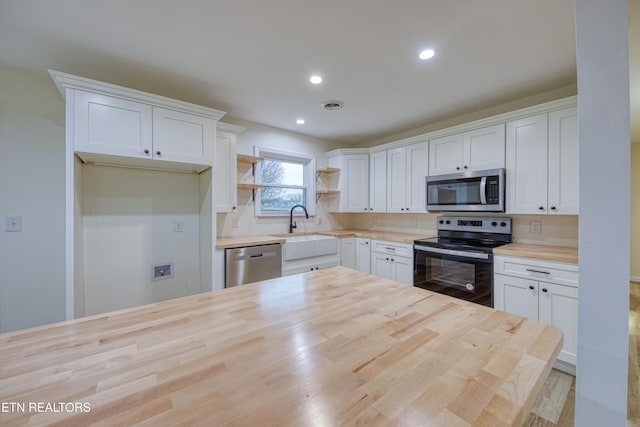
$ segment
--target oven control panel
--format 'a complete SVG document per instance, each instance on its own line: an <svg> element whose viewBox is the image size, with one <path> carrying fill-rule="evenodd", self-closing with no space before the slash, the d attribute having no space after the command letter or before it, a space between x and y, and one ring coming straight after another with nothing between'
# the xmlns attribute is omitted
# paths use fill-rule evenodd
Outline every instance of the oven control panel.
<svg viewBox="0 0 640 427"><path fill-rule="evenodd" d="M439 216L437 222L437 229L440 230L461 231L483 232L507 234L511 234L511 217L493 217L489 218L485 217L470 217L448 216Z"/></svg>

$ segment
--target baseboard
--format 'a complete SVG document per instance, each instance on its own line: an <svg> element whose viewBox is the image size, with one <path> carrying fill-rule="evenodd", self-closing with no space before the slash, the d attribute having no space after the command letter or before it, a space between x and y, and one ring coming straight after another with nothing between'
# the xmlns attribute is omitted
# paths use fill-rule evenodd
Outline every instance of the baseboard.
<svg viewBox="0 0 640 427"><path fill-rule="evenodd" d="M640 276L630 276L630 281L640 283Z"/></svg>
<svg viewBox="0 0 640 427"><path fill-rule="evenodd" d="M567 373L571 375L576 376L576 366L570 363L559 360L556 360L553 367L554 368L563 372Z"/></svg>

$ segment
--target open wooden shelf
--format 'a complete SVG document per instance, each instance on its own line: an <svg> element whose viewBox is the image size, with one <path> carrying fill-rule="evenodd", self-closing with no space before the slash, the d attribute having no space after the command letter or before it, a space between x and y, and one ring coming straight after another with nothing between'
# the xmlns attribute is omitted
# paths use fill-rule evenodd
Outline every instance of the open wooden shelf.
<svg viewBox="0 0 640 427"><path fill-rule="evenodd" d="M327 168L319 169L315 172L320 173L332 173L339 172L340 170L339 168L327 167L325 167Z"/></svg>
<svg viewBox="0 0 640 427"><path fill-rule="evenodd" d="M327 189L325 190L316 190L316 193L319 194L326 194L330 195L335 194L339 194L340 192L340 190L331 189Z"/></svg>
<svg viewBox="0 0 640 427"><path fill-rule="evenodd" d="M245 183L238 183L237 186L238 189L254 190L256 189L263 188L264 186L259 184Z"/></svg>
<svg viewBox="0 0 640 427"><path fill-rule="evenodd" d="M264 158L247 155L241 154L237 154L237 161L242 163L246 163L254 165L259 162L263 160L263 159Z"/></svg>

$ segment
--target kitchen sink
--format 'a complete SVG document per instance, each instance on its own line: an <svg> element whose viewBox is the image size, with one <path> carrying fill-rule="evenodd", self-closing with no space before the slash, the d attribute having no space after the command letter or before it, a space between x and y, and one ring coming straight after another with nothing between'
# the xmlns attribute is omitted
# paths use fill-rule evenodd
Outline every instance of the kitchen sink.
<svg viewBox="0 0 640 427"><path fill-rule="evenodd" d="M287 237L284 247L284 260L293 260L333 254L337 254L337 238L333 236L315 235L299 235L297 236Z"/></svg>

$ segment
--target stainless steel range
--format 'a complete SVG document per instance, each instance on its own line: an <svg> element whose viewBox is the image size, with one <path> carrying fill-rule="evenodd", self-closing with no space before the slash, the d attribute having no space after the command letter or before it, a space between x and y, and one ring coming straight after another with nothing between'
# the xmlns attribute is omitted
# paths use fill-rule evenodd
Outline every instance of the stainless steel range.
<svg viewBox="0 0 640 427"><path fill-rule="evenodd" d="M439 216L437 222L438 238L414 240L414 286L419 287L488 306L493 308L493 249L497 247L511 242L511 218L503 217L479 217Z"/></svg>

